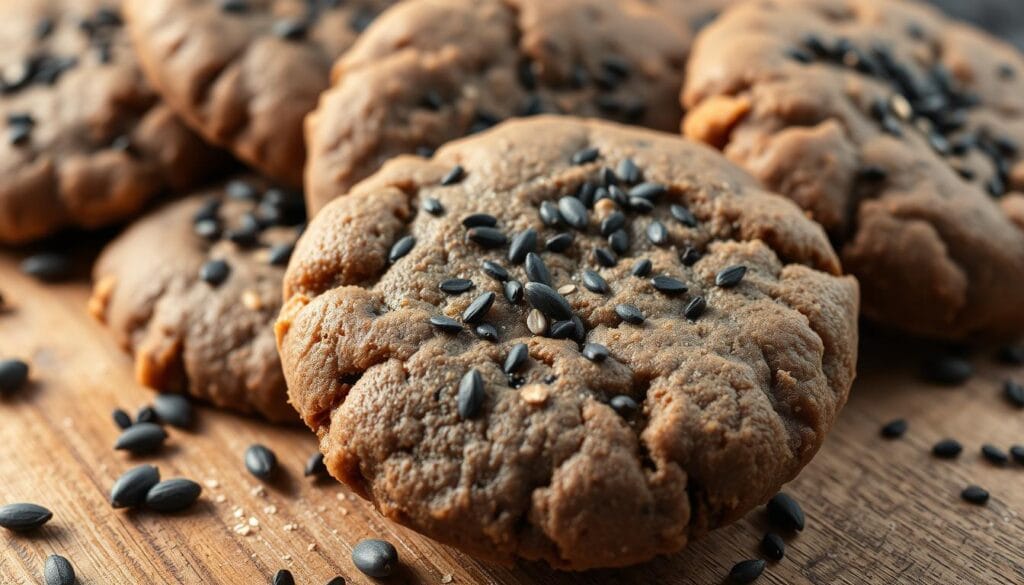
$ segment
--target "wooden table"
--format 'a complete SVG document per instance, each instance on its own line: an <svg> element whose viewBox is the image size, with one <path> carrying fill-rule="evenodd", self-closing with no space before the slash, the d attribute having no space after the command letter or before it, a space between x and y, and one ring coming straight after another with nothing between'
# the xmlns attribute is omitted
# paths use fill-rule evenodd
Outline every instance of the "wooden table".
<svg viewBox="0 0 1024 585"><path fill-rule="evenodd" d="M43 560L49 553L63 554L73 562L82 584L214 583L263 584L280 568L290 568L299 583L324 584L336 574L358 584L371 582L354 569L349 556L354 543L367 536L387 539L397 546L404 568L390 583L489 583L652 584L719 583L735 561L755 556L765 525L763 510L692 545L685 553L628 569L573 574L556 572L536 563L509 568L486 565L382 519L367 505L334 481L307 481L301 471L316 442L303 428L280 428L203 408L195 431L172 430L168 447L157 456L135 459L111 449L118 432L109 415L116 406L133 413L153 395L133 381L129 359L86 314L87 282L43 286L17 272L17 257L0 253L0 289L12 308L0 315L0 356L25 358L32 366L32 384L24 391L0 402L0 503L32 501L53 509L54 519L35 535L17 535L0 530L0 583L40 583ZM997 365L985 354L976 357L979 374L964 388L938 388L917 382L917 366L927 349L908 342L874 338L864 343L861 372L852 397L829 441L806 471L786 489L800 500L809 518L806 531L789 540L786 559L772 565L758 583L786 584L909 583L1024 583L1024 464L998 468L980 458L979 445L1024 443L1024 412L1010 407L1001 396L1001 381L1011 375L1024 380L1024 370ZM169 517L113 510L107 502L110 486L123 471L144 461L158 465L164 478L184 475L205 485L200 502L190 511ZM258 440L275 450L287 473L272 485L263 485L245 471L242 460L245 447ZM961 440L966 450L958 461L941 461L929 456L930 445L948 435ZM993 495L987 507L976 507L959 500L959 491L970 482L987 487ZM893 441L879 437L882 423L904 416L911 426L905 438Z"/></svg>

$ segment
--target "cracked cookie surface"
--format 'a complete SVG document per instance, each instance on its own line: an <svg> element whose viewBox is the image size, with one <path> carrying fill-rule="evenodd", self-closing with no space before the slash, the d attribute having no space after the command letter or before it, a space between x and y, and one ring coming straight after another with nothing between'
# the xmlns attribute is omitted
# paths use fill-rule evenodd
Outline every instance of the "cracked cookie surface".
<svg viewBox="0 0 1024 585"><path fill-rule="evenodd" d="M426 0L403 3L386 12L335 65L332 85L305 124L310 152L306 175L307 200L312 214L398 154L426 153L444 143L484 129L506 118L544 113L563 114L610 119L676 132L681 115L678 99L684 65L693 31L726 1L631 0Z"/></svg>
<svg viewBox="0 0 1024 585"><path fill-rule="evenodd" d="M839 249L844 268L860 279L865 314L880 323L916 334L948 339L998 339L1018 335L1024 328L1024 306L1018 300L1024 284L1024 91L1024 58L1014 48L913 1L896 3L879 0L758 0L731 8L697 38L689 66L683 100L688 110L684 134L716 146L771 188L794 199L828 229Z"/></svg>
<svg viewBox="0 0 1024 585"><path fill-rule="evenodd" d="M482 557L499 560L538 559L569 569L627 565L678 550L692 538L735 519L770 496L812 458L845 401L856 362L857 287L853 278L837 276L839 264L823 232L791 202L762 190L751 178L707 147L668 134L575 118L541 117L513 121L441 148L433 158L399 157L317 214L298 244L285 278L285 304L275 329L292 403L318 436L328 469L393 520Z"/></svg>
<svg viewBox="0 0 1024 585"><path fill-rule="evenodd" d="M138 213L150 199L165 189L190 187L208 175L225 160L179 122L144 79L122 29L116 1L27 0L0 4L0 122L3 126L0 148L0 243L17 244L41 238L66 227L97 228L123 221Z"/></svg>
<svg viewBox="0 0 1024 585"><path fill-rule="evenodd" d="M379 12L394 2L386 0L165 0L129 0L125 2L129 31L145 72L172 108L208 141L223 146L266 175L295 187L301 186L305 149L302 134L302 118L315 106L318 95L328 87L330 66Z"/></svg>
<svg viewBox="0 0 1024 585"><path fill-rule="evenodd" d="M274 421L296 421L296 413L287 403L286 390L271 328L281 304L281 281L303 218L301 195L269 187L259 179L239 179L166 205L136 222L106 248L94 267L94 289L89 309L95 317L107 325L121 345L134 355L136 376L141 384L163 391L184 392L222 408L258 415Z"/></svg>

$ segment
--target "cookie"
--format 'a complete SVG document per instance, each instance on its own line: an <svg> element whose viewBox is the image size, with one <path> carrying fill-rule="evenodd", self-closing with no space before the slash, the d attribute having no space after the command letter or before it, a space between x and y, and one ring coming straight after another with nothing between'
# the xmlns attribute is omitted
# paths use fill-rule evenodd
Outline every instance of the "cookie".
<svg viewBox="0 0 1024 585"><path fill-rule="evenodd" d="M129 32L146 73L173 109L203 137L230 150L239 158L267 175L294 187L301 186L305 149L302 134L302 118L315 106L318 95L328 86L330 66L379 12L394 1L375 0L125 0Z"/></svg>
<svg viewBox="0 0 1024 585"><path fill-rule="evenodd" d="M840 252L844 267L861 280L864 313L877 322L915 334L952 340L1013 337L1024 330L1024 304L1019 302L1024 276L1024 58L1011 47L918 3L877 0L756 0L728 10L698 37L689 65L683 99L688 111L684 134L716 146L772 188L794 199L828 229Z"/></svg>
<svg viewBox="0 0 1024 585"><path fill-rule="evenodd" d="M181 124L146 83L129 48L115 3L95 0L23 0L0 4L0 124L4 125L0 147L0 243L22 243L48 235L66 227L97 228L121 221L137 214L152 197L167 188L183 188L195 184L223 163L223 159Z"/></svg>
<svg viewBox="0 0 1024 585"><path fill-rule="evenodd" d="M692 538L740 517L794 476L816 451L848 395L856 361L858 300L855 279L844 277L823 231L788 200L768 193L714 151L671 135L604 122L547 116L513 121L441 148L432 159L402 156L320 211L300 240L285 277L285 303L275 329L292 403L318 436L329 472L368 499L387 517L478 556L494 560L541 559L565 569L622 566L678 550Z"/></svg>
<svg viewBox="0 0 1024 585"><path fill-rule="evenodd" d="M507 118L547 112L613 119L676 133L681 116L678 94L693 27L723 2L659 0L428 0L402 3L383 14L333 68L333 83L305 124L310 154L306 176L307 201L312 214L395 155L411 153L426 153L450 140L475 133Z"/></svg>
<svg viewBox="0 0 1024 585"><path fill-rule="evenodd" d="M296 412L288 405L284 381L271 328L281 304L281 281L298 233L296 225L304 219L300 195L267 186L264 181L249 178L232 181L221 187L205 190L157 210L132 225L106 248L94 267L95 284L89 310L113 332L119 343L134 355L136 376L141 384L164 391L184 392L220 407L246 413L254 413L274 421L296 421Z"/></svg>

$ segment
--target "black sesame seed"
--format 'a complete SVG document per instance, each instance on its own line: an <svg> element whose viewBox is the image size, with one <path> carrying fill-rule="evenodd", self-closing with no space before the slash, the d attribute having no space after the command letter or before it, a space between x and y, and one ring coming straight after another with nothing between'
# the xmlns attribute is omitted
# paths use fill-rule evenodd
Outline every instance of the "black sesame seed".
<svg viewBox="0 0 1024 585"><path fill-rule="evenodd" d="M155 410L151 405L144 405L137 410L135 422L138 423L159 423L160 422Z"/></svg>
<svg viewBox="0 0 1024 585"><path fill-rule="evenodd" d="M168 435L165 430L159 425L152 422L139 422L124 430L115 443L114 448L118 450L125 450L135 454L147 454L161 448Z"/></svg>
<svg viewBox="0 0 1024 585"><path fill-rule="evenodd" d="M131 426L132 422L131 417L123 409L117 408L112 411L112 417L116 425L122 430Z"/></svg>
<svg viewBox="0 0 1024 585"><path fill-rule="evenodd" d="M669 235L665 226L661 222L654 220L647 226L646 233L648 238L651 243L657 246L662 246L668 243Z"/></svg>
<svg viewBox="0 0 1024 585"><path fill-rule="evenodd" d="M628 198L628 205L631 210L637 213L643 214L647 214L653 211L654 207L654 203L646 199L637 197Z"/></svg>
<svg viewBox="0 0 1024 585"><path fill-rule="evenodd" d="M600 155L600 151L594 147L589 147L580 150L574 153L571 158L571 163L575 165L580 165L589 163L595 161Z"/></svg>
<svg viewBox="0 0 1024 585"><path fill-rule="evenodd" d="M483 323L478 325L474 328L474 332L478 337L487 341L494 342L498 342L498 332L495 326L489 323Z"/></svg>
<svg viewBox="0 0 1024 585"><path fill-rule="evenodd" d="M246 451L244 455L244 463L247 470L254 476L261 479L269 479L274 473L278 464L277 458L275 453L265 446L260 444L252 444Z"/></svg>
<svg viewBox="0 0 1024 585"><path fill-rule="evenodd" d="M442 281L439 285L439 289L446 294L455 295L463 293L469 290L474 286L472 281L468 279L455 278Z"/></svg>
<svg viewBox="0 0 1024 585"><path fill-rule="evenodd" d="M620 161L620 162L616 169L616 175L623 183L632 184L638 182L640 179L640 170L639 168L632 159L627 158Z"/></svg>
<svg viewBox="0 0 1024 585"><path fill-rule="evenodd" d="M388 258L390 263L393 263L405 256L412 250L416 243L416 238L411 235L407 235L394 243L389 252Z"/></svg>
<svg viewBox="0 0 1024 585"><path fill-rule="evenodd" d="M660 275L651 279L651 283L654 288L660 292L668 294L681 294L687 292L688 288L682 281L665 275Z"/></svg>
<svg viewBox="0 0 1024 585"><path fill-rule="evenodd" d="M570 320L566 320L562 321L557 321L551 325L549 335L555 339L567 339L574 336L576 332L575 324Z"/></svg>
<svg viewBox="0 0 1024 585"><path fill-rule="evenodd" d="M272 266L286 266L294 251L294 244L287 243L275 244L270 248L268 256L268 263Z"/></svg>
<svg viewBox="0 0 1024 585"><path fill-rule="evenodd" d="M589 270L585 270L582 274L582 284L590 291L599 294L606 294L610 292L610 288L606 280L596 272Z"/></svg>
<svg viewBox="0 0 1024 585"><path fill-rule="evenodd" d="M340 576L337 576L328 581L326 585L346 585L346 581L344 577Z"/></svg>
<svg viewBox="0 0 1024 585"><path fill-rule="evenodd" d="M530 282L540 283L549 286L553 286L552 276L546 265L541 257L535 253L531 252L526 255L525 262L525 267L526 273Z"/></svg>
<svg viewBox="0 0 1024 585"><path fill-rule="evenodd" d="M616 254L623 254L627 252L629 248L629 234L624 230L620 229L612 233L608 238L609 249Z"/></svg>
<svg viewBox="0 0 1024 585"><path fill-rule="evenodd" d="M632 275L640 278L645 277L649 274L652 268L652 262L648 259L639 259L633 266L631 270Z"/></svg>
<svg viewBox="0 0 1024 585"><path fill-rule="evenodd" d="M960 385L967 381L973 374L974 370L969 361L953 356L938 356L926 360L922 373L925 380L935 384L950 386Z"/></svg>
<svg viewBox="0 0 1024 585"><path fill-rule="evenodd" d="M155 398L153 404L153 409L158 419L163 422L172 426L180 428L187 428L191 427L194 421L192 404L185 396L180 394L160 393Z"/></svg>
<svg viewBox="0 0 1024 585"><path fill-rule="evenodd" d="M641 198L652 202L667 192L667 188L664 184L651 182L646 182L635 186L628 191L628 195L630 199L635 198Z"/></svg>
<svg viewBox="0 0 1024 585"><path fill-rule="evenodd" d="M15 359L0 360L0 396L5 396L18 391L25 386L28 380L29 371L29 367L27 363L21 360Z"/></svg>
<svg viewBox="0 0 1024 585"><path fill-rule="evenodd" d="M209 241L215 241L221 237L221 228L220 224L217 220L209 219L205 219L194 222L193 230L196 235Z"/></svg>
<svg viewBox="0 0 1024 585"><path fill-rule="evenodd" d="M441 186L449 186L461 182L465 175L465 170L462 166L457 164L442 177L441 182Z"/></svg>
<svg viewBox="0 0 1024 585"><path fill-rule="evenodd" d="M272 25L272 33L276 36L283 39L292 41L304 39L308 31L308 24L302 20L284 19L276 20Z"/></svg>
<svg viewBox="0 0 1024 585"><path fill-rule="evenodd" d="M462 225L467 228L482 227L495 227L497 224L497 218L492 215L484 213L477 213L466 216L462 221Z"/></svg>
<svg viewBox="0 0 1024 585"><path fill-rule="evenodd" d="M328 471L325 462L324 454L320 452L316 452L308 458L304 468L304 477L324 477L328 475Z"/></svg>
<svg viewBox="0 0 1024 585"><path fill-rule="evenodd" d="M990 495L988 491L981 487L976 485L968 485L961 493L961 498L966 502L977 505L983 505L988 502Z"/></svg>
<svg viewBox="0 0 1024 585"><path fill-rule="evenodd" d="M596 363L600 363L606 360L609 355L609 350L603 345L595 343L587 343L582 350L582 355L589 360Z"/></svg>
<svg viewBox="0 0 1024 585"><path fill-rule="evenodd" d="M52 518L52 512L47 508L31 503L14 503L0 507L0 527L16 532L26 532L40 528Z"/></svg>
<svg viewBox="0 0 1024 585"><path fill-rule="evenodd" d="M908 424L906 420L902 419L895 419L882 426L881 433L882 437L890 439L900 438L908 431Z"/></svg>
<svg viewBox="0 0 1024 585"><path fill-rule="evenodd" d="M1009 450L1010 455L1015 462L1019 464L1024 464L1024 445L1012 445Z"/></svg>
<svg viewBox="0 0 1024 585"><path fill-rule="evenodd" d="M225 261L220 259L208 260L200 269L199 276L201 280L215 287L226 281L231 271L229 264Z"/></svg>
<svg viewBox="0 0 1024 585"><path fill-rule="evenodd" d="M28 143L30 139L33 125L17 124L9 127L7 132L9 145L18 146L22 146Z"/></svg>
<svg viewBox="0 0 1024 585"><path fill-rule="evenodd" d="M398 564L398 553L394 546L387 542L382 540L369 539L361 541L354 546L352 553L352 560L357 569L373 578L384 578L390 576Z"/></svg>
<svg viewBox="0 0 1024 585"><path fill-rule="evenodd" d="M435 216L439 216L444 213L445 209L442 203L437 198L426 198L423 202L422 209L429 214Z"/></svg>
<svg viewBox="0 0 1024 585"><path fill-rule="evenodd" d="M766 567L766 561L759 559L745 560L735 564L731 569L729 573L729 582L738 585L743 585L751 583L758 579L762 574Z"/></svg>
<svg viewBox="0 0 1024 585"><path fill-rule="evenodd" d="M496 296L494 292L487 291L478 296L464 311L462 315L463 321L467 323L475 323L481 320L489 310L493 304Z"/></svg>
<svg viewBox="0 0 1024 585"><path fill-rule="evenodd" d="M619 318L628 323L638 325L644 323L645 319L643 314L638 307L628 304L619 304L615 306L615 311Z"/></svg>
<svg viewBox="0 0 1024 585"><path fill-rule="evenodd" d="M564 297L551 287L545 284L537 282L530 282L525 285L525 296L528 303L550 320L570 320L573 315L571 307Z"/></svg>
<svg viewBox="0 0 1024 585"><path fill-rule="evenodd" d="M463 377L460 382L457 397L457 409L459 417L464 420L475 418L480 412L485 399L484 382L482 377L478 370L472 368Z"/></svg>
<svg viewBox="0 0 1024 585"><path fill-rule="evenodd" d="M1001 466L1006 465L1009 461L1009 457L1005 451L994 445L990 444L984 444L981 448L981 452L984 458L993 464Z"/></svg>
<svg viewBox="0 0 1024 585"><path fill-rule="evenodd" d="M596 248L593 252L595 261L600 265L604 267L612 267L616 266L618 261L617 258L613 252L604 248Z"/></svg>
<svg viewBox="0 0 1024 585"><path fill-rule="evenodd" d="M456 334L462 331L463 327L461 323L449 317L442 315L438 316L434 316L429 319L429 323L435 327L446 333L454 333Z"/></svg>
<svg viewBox="0 0 1024 585"><path fill-rule="evenodd" d="M507 374L511 374L519 371L529 358L529 349L526 343L518 343L511 348L504 362L503 371Z"/></svg>
<svg viewBox="0 0 1024 585"><path fill-rule="evenodd" d="M701 259L702 255L698 250L692 247L687 247L680 255L680 261L685 266L692 266Z"/></svg>
<svg viewBox="0 0 1024 585"><path fill-rule="evenodd" d="M508 281L510 277L508 271L502 266L496 262L488 260L483 262L482 269L485 274L498 281Z"/></svg>
<svg viewBox="0 0 1024 585"><path fill-rule="evenodd" d="M70 562L65 558L59 555L51 554L46 559L44 563L44 581L45 585L75 585L77 582L74 569Z"/></svg>
<svg viewBox="0 0 1024 585"><path fill-rule="evenodd" d="M251 214L246 214L241 217L239 226L225 233L225 238L239 246L244 247L251 247L256 245L259 239L260 232L262 228L259 222L255 216Z"/></svg>
<svg viewBox="0 0 1024 585"><path fill-rule="evenodd" d="M626 395L616 395L609 402L609 404L614 411L623 418L631 418L638 412L640 407L634 399Z"/></svg>
<svg viewBox="0 0 1024 585"><path fill-rule="evenodd" d="M691 211L682 205L676 204L672 204L670 207L670 214L679 222L688 227L695 227L698 225L698 221Z"/></svg>
<svg viewBox="0 0 1024 585"><path fill-rule="evenodd" d="M271 585L295 585L295 581L291 572L286 569L281 569L274 574Z"/></svg>
<svg viewBox="0 0 1024 585"><path fill-rule="evenodd" d="M527 228L516 235L512 240L508 254L508 259L511 263L516 264L522 263L525 259L528 253L531 253L535 249L537 241L537 232L532 228Z"/></svg>
<svg viewBox="0 0 1024 585"><path fill-rule="evenodd" d="M1024 386L1012 380L1005 380L1003 388L1003 394L1007 401L1012 405L1018 408L1024 408Z"/></svg>
<svg viewBox="0 0 1024 585"><path fill-rule="evenodd" d="M600 224L600 232L602 236L606 237L619 230L625 226L626 222L626 217L621 211L614 211L603 219Z"/></svg>
<svg viewBox="0 0 1024 585"><path fill-rule="evenodd" d="M760 550L769 558L776 561L780 560L784 557L785 551L785 544L782 538L778 535L771 532L767 532L762 539L760 546Z"/></svg>
<svg viewBox="0 0 1024 585"><path fill-rule="evenodd" d="M516 280L510 280L505 282L503 287L506 299L511 303L518 303L523 299L524 291L522 283Z"/></svg>
<svg viewBox="0 0 1024 585"><path fill-rule="evenodd" d="M802 531L805 526L805 515L798 503L790 496L784 492L780 492L770 499L766 507L769 520L772 525L778 528L790 531Z"/></svg>
<svg viewBox="0 0 1024 585"><path fill-rule="evenodd" d="M566 196L559 199L558 204L558 210L562 218L567 224L576 229L581 230L585 229L589 222L589 217L587 208L579 199L570 196Z"/></svg>
<svg viewBox="0 0 1024 585"><path fill-rule="evenodd" d="M688 302L686 307L684 309L684 316L691 321L698 319L706 311L707 305L706 299L702 296L696 296Z"/></svg>
<svg viewBox="0 0 1024 585"><path fill-rule="evenodd" d="M66 255L54 253L41 253L30 256L23 260L20 266L22 272L41 281L50 283L63 281L70 277L73 270L72 262Z"/></svg>
<svg viewBox="0 0 1024 585"><path fill-rule="evenodd" d="M934 456L943 459L952 459L958 457L961 453L963 449L962 445L954 439L948 438L940 441L934 444L931 451Z"/></svg>
<svg viewBox="0 0 1024 585"><path fill-rule="evenodd" d="M467 230L467 239L485 248L496 248L504 246L507 242L507 238L503 232L495 228L489 227L474 227Z"/></svg>
<svg viewBox="0 0 1024 585"><path fill-rule="evenodd" d="M545 243L545 248L549 251L557 253L563 252L571 246L573 242L573 237L571 233L565 232L561 232L547 239Z"/></svg>
<svg viewBox="0 0 1024 585"><path fill-rule="evenodd" d="M747 271L747 267L743 265L735 265L724 269L717 273L715 280L716 286L723 288L731 288L736 286L741 282Z"/></svg>
<svg viewBox="0 0 1024 585"><path fill-rule="evenodd" d="M595 196L598 187L594 182L586 181L581 183L576 192L575 197L581 201L588 208L593 206Z"/></svg>
<svg viewBox="0 0 1024 585"><path fill-rule="evenodd" d="M145 497L145 503L146 507L161 513L171 513L183 510L195 503L201 492L201 485L191 480L183 478L176 478L159 482L149 490Z"/></svg>
<svg viewBox="0 0 1024 585"><path fill-rule="evenodd" d="M550 201L545 201L540 204L539 210L539 214L543 223L549 227L556 226L561 222L561 215L556 204Z"/></svg>

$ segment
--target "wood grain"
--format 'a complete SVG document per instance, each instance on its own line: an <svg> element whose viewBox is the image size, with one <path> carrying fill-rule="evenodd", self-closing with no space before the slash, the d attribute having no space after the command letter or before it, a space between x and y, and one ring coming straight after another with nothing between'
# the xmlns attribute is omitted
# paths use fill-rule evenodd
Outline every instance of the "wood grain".
<svg viewBox="0 0 1024 585"><path fill-rule="evenodd" d="M0 582L10 584L40 583L43 559L53 552L71 559L83 584L193 583L266 584L277 569L288 567L300 583L325 583L337 574L356 584L370 583L350 563L351 546L364 537L380 537L396 543L404 569L388 583L442 583L449 574L455 583L681 584L720 583L734 562L758 555L757 546L766 525L763 510L696 543L683 553L624 570L558 573L536 563L502 568L481 563L382 519L370 507L336 483L302 478L303 463L316 447L313 438L301 428L280 428L202 408L198 427L190 433L172 429L168 448L156 456L135 459L111 449L118 432L109 415L116 406L133 413L153 395L133 381L129 359L86 314L87 282L43 286L18 273L15 256L0 254L0 290L12 307L0 314L0 356L26 358L32 368L30 388L0 402L0 503L32 501L53 509L54 519L35 535L17 535L0 530ZM1024 374L977 355L979 374L966 386L953 389L931 387L917 381L916 369L926 349L908 342L872 338L864 344L861 371L854 394L821 454L787 490L803 504L809 520L806 531L789 539L786 559L771 565L759 583L781 584L938 583L1024 583L1024 465L997 468L981 459L978 449L987 441L1004 447L1024 441L1024 412L1010 407L1001 396L1002 379ZM121 472L141 462L153 462L165 477L185 476L206 484L199 504L186 513L167 517L113 510L106 501L109 488ZM245 448L258 441L274 449L287 473L268 486L248 475L241 460ZM962 441L966 450L958 461L938 461L928 454L931 444L947 435ZM958 492L970 482L989 488L993 499L983 508L961 502ZM879 437L879 427L894 417L906 417L911 429L903 440L887 441ZM259 523L246 536L240 533L251 517Z"/></svg>

